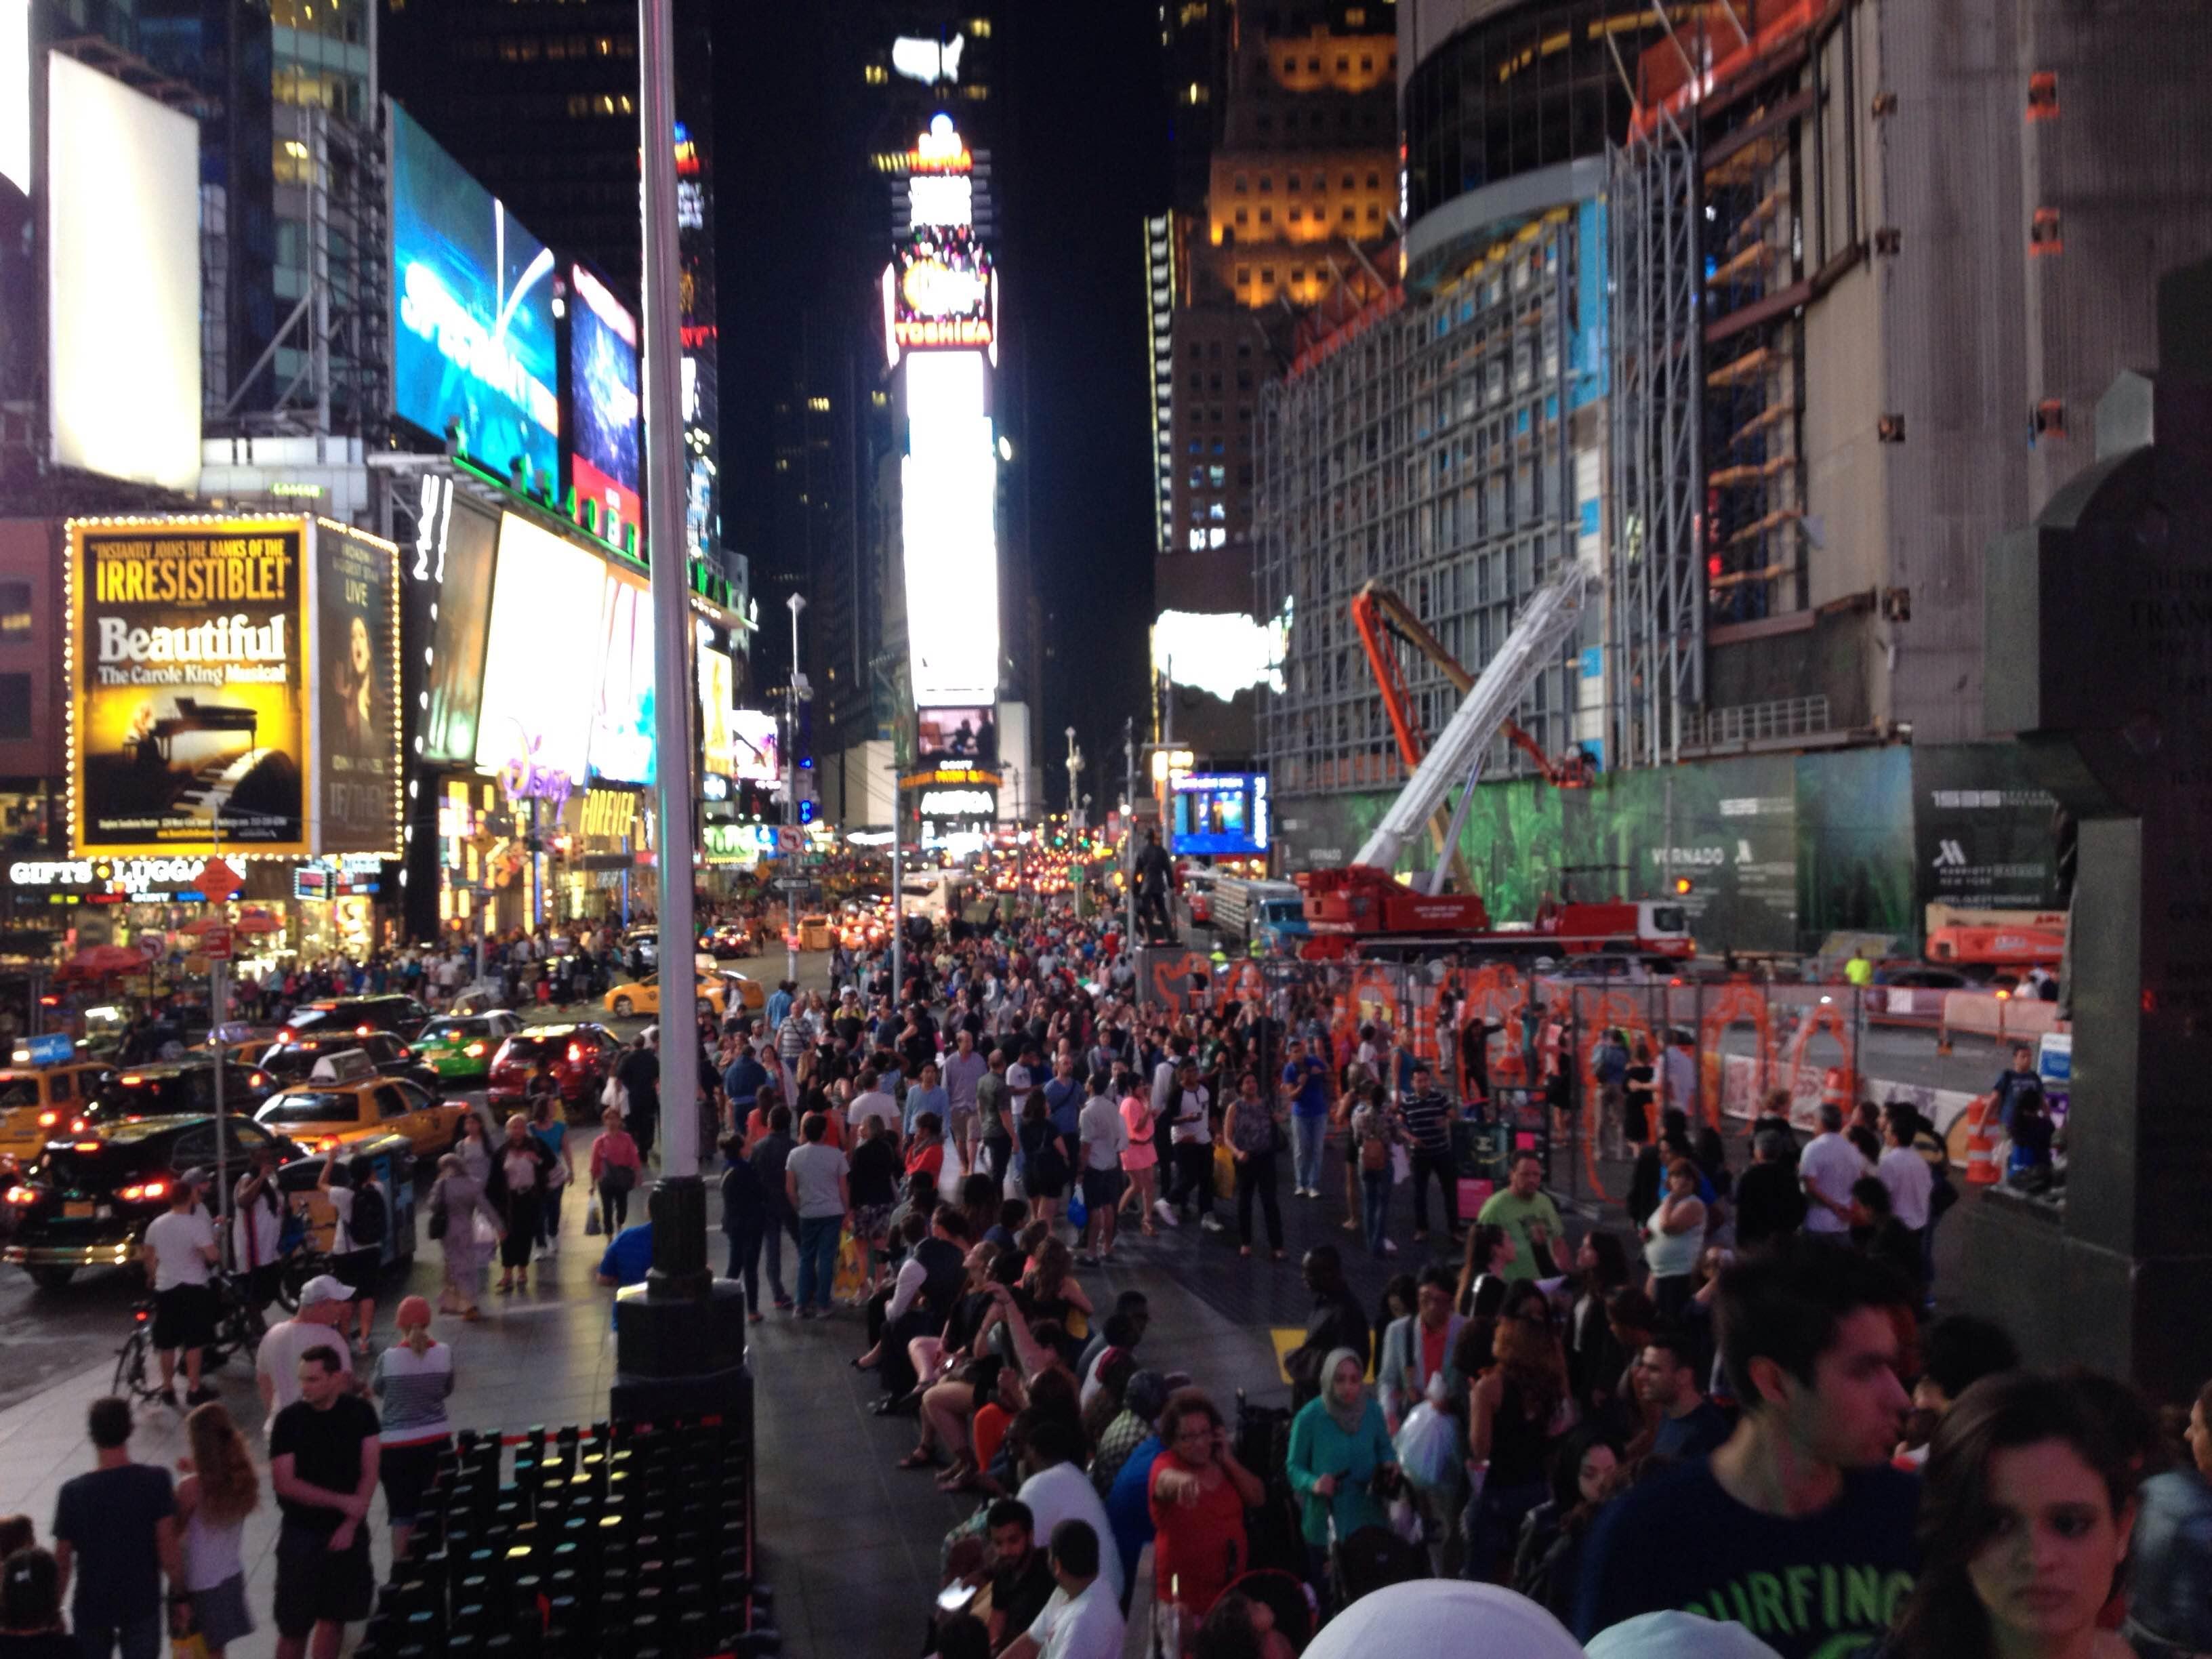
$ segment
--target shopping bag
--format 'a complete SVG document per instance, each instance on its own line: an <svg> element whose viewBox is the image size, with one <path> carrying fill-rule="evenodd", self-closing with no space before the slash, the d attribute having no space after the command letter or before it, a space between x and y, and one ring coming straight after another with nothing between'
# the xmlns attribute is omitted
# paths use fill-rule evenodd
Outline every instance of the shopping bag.
<svg viewBox="0 0 2212 1659"><path fill-rule="evenodd" d="M1236 1193L1236 1162L1232 1152L1225 1143L1215 1143L1213 1149L1213 1177L1216 1197L1224 1200L1233 1200Z"/></svg>
<svg viewBox="0 0 2212 1659"><path fill-rule="evenodd" d="M1088 1218L1088 1208L1079 1189L1071 1191L1066 1201L1066 1220L1071 1227L1079 1233L1086 1227Z"/></svg>
<svg viewBox="0 0 2212 1659"><path fill-rule="evenodd" d="M1459 1431L1454 1418L1425 1399L1409 1412L1393 1442L1401 1469L1414 1486L1433 1490L1455 1482L1459 1460Z"/></svg>
<svg viewBox="0 0 2212 1659"><path fill-rule="evenodd" d="M597 1205L587 1206L585 1231L586 1237L599 1237L601 1233L599 1210Z"/></svg>
<svg viewBox="0 0 2212 1659"><path fill-rule="evenodd" d="M1409 1181L1411 1173L1409 1150L1402 1144L1394 1144L1391 1149L1390 1158L1394 1184L1401 1184Z"/></svg>
<svg viewBox="0 0 2212 1659"><path fill-rule="evenodd" d="M173 1636L172 1641L173 1659L208 1659L208 1649L204 1636L196 1631L188 1634Z"/></svg>
<svg viewBox="0 0 2212 1659"><path fill-rule="evenodd" d="M842 1237L832 1287L832 1295L838 1299L857 1298L866 1288L862 1270L862 1249L859 1241L852 1232L845 1231Z"/></svg>

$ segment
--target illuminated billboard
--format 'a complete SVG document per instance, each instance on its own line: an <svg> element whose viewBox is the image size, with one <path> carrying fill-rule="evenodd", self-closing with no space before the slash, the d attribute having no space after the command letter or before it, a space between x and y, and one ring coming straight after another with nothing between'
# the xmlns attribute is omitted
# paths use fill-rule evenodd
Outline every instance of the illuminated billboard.
<svg viewBox="0 0 2212 1659"><path fill-rule="evenodd" d="M652 605L645 580L609 565L605 569L597 637L589 661L599 664L598 694L591 728L589 762L593 778L642 786L653 783L655 749Z"/></svg>
<svg viewBox="0 0 2212 1659"><path fill-rule="evenodd" d="M449 480L428 474L425 518L413 568L416 579L434 583L436 612L432 629L432 654L424 690L428 701L418 730L425 761L436 765L471 765L474 761L500 524L499 518L459 496Z"/></svg>
<svg viewBox="0 0 2212 1659"><path fill-rule="evenodd" d="M46 216L48 410L55 463L188 492L199 486L202 412L198 122L60 52L48 52ZM0 87L0 124L16 118ZM11 33L21 19L0 6L0 20Z"/></svg>
<svg viewBox="0 0 2212 1659"><path fill-rule="evenodd" d="M732 712L731 721L734 766L732 775L738 780L774 786L781 781L781 732L777 717L771 713L740 708Z"/></svg>
<svg viewBox="0 0 2212 1659"><path fill-rule="evenodd" d="M394 268L393 403L397 414L435 434L456 428L463 453L497 474L509 475L519 461L550 488L557 478L560 432L551 253L396 105L390 106L392 227Z"/></svg>
<svg viewBox="0 0 2212 1659"><path fill-rule="evenodd" d="M734 665L728 653L710 645L708 629L699 627L696 655L701 714L701 747L702 772L726 778L732 775L735 762L732 719L734 700Z"/></svg>
<svg viewBox="0 0 2212 1659"><path fill-rule="evenodd" d="M916 352L905 362L908 451L902 459L902 557L911 660L911 690L916 707L981 707L996 703L1000 647L998 562L995 527L997 450L985 400L988 369L981 350Z"/></svg>
<svg viewBox="0 0 2212 1659"><path fill-rule="evenodd" d="M1178 853L1242 856L1264 854L1269 847L1270 830L1267 775L1252 773L1207 774L1178 773L1173 776L1173 848Z"/></svg>
<svg viewBox="0 0 2212 1659"><path fill-rule="evenodd" d="M239 853L301 855L310 852L305 794L308 749L307 622L310 526L300 518L79 522L71 524L67 605L72 663L69 788L73 848L82 856L159 854L179 848Z"/></svg>
<svg viewBox="0 0 2212 1659"><path fill-rule="evenodd" d="M968 228L918 228L898 252L894 265L891 325L893 339L902 350L988 346L994 338L995 308L992 265L988 254Z"/></svg>
<svg viewBox="0 0 2212 1659"><path fill-rule="evenodd" d="M599 690L598 625L603 608L607 565L587 549L511 512L502 516L483 671L474 763L534 786L558 779L577 787L584 781Z"/></svg>
<svg viewBox="0 0 2212 1659"><path fill-rule="evenodd" d="M398 857L400 757L398 713L399 629L397 550L390 543L325 521L315 525L312 586L313 632L310 679L320 703L312 737L316 790L308 840L318 854L372 854Z"/></svg>
<svg viewBox="0 0 2212 1659"><path fill-rule="evenodd" d="M579 501L599 501L603 512L632 526L641 523L641 397L637 326L629 312L590 271L580 265L570 267L572 301L568 307L570 397L570 482Z"/></svg>
<svg viewBox="0 0 2212 1659"><path fill-rule="evenodd" d="M991 706L954 708L927 708L918 710L918 756L926 767L957 764L989 768L996 766L998 756L997 729Z"/></svg>

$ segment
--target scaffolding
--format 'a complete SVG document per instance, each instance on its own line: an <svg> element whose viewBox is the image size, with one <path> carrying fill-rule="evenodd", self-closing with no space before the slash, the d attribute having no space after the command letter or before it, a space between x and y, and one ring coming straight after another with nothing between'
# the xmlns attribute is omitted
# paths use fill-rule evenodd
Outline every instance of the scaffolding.
<svg viewBox="0 0 2212 1659"><path fill-rule="evenodd" d="M1349 615L1350 600L1370 580L1394 588L1458 660L1478 673L1503 644L1522 605L1577 553L1572 335L1579 261L1601 252L1580 248L1577 215L1562 208L1511 231L1449 284L1425 298L1390 292L1302 356L1288 377L1262 392L1255 519L1256 615L1289 623L1279 684L1261 688L1257 709L1260 744L1278 799L1397 788L1407 777L1383 701ZM1561 752L1574 744L1580 681L1577 641L1569 641L1534 678L1514 716L1546 752ZM1439 730L1462 700L1442 671L1425 659L1407 664L1407 687L1425 730ZM1486 777L1530 771L1527 756L1500 736L1485 757Z"/></svg>
<svg viewBox="0 0 2212 1659"><path fill-rule="evenodd" d="M1610 454L1615 517L1611 548L1611 639L1615 673L1608 750L1621 765L1658 765L1679 758L1685 720L1694 718L1703 702L1705 595L1699 573L1700 343L1697 158L1692 136L1662 106L1652 126L1608 151L1609 224L1613 285Z"/></svg>

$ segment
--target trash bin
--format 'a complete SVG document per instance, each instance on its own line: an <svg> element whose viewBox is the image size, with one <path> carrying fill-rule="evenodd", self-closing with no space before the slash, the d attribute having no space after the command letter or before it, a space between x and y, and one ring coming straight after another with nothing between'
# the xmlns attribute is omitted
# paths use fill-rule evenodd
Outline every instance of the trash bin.
<svg viewBox="0 0 2212 1659"><path fill-rule="evenodd" d="M831 933L830 920L827 915L817 915L801 917L799 927L800 950L810 951L828 951L831 946Z"/></svg>

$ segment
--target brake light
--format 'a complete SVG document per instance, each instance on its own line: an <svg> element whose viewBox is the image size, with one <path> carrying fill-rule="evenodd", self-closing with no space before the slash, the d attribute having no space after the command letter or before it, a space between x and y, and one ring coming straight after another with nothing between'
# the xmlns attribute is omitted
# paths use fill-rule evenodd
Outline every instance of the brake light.
<svg viewBox="0 0 2212 1659"><path fill-rule="evenodd" d="M96 1139L78 1141L74 1144L73 1150L77 1153L95 1154L104 1150L104 1141Z"/></svg>
<svg viewBox="0 0 2212 1659"><path fill-rule="evenodd" d="M472 1058L481 1057L487 1052L487 1045L482 1041L470 1042L464 1050L465 1056Z"/></svg>
<svg viewBox="0 0 2212 1659"><path fill-rule="evenodd" d="M55 1111L48 1110L39 1115L38 1126L42 1128L53 1127L59 1121L60 1115Z"/></svg>
<svg viewBox="0 0 2212 1659"><path fill-rule="evenodd" d="M292 1028L284 1028L279 1030L277 1040L283 1043L289 1043L296 1040L297 1033Z"/></svg>
<svg viewBox="0 0 2212 1659"><path fill-rule="evenodd" d="M153 1310L149 1308L141 1307L134 1309L133 1316L135 1324L143 1325L150 1322Z"/></svg>
<svg viewBox="0 0 2212 1659"><path fill-rule="evenodd" d="M159 1200L165 1197L168 1190L168 1183L160 1179L141 1183L136 1183L122 1188L117 1195L125 1201Z"/></svg>
<svg viewBox="0 0 2212 1659"><path fill-rule="evenodd" d="M80 1134L87 1132L89 1127L88 1119L80 1117L72 1121L69 1132L73 1134Z"/></svg>
<svg viewBox="0 0 2212 1659"><path fill-rule="evenodd" d="M374 1034L374 1028L371 1025L365 1023L356 1027L356 1036L365 1036Z"/></svg>
<svg viewBox="0 0 2212 1659"><path fill-rule="evenodd" d="M5 1202L20 1206L27 1206L37 1202L37 1194L34 1189L27 1186L18 1186L9 1189L3 1196Z"/></svg>
<svg viewBox="0 0 2212 1659"><path fill-rule="evenodd" d="M584 1056L580 1046L572 1042L568 1048L567 1057L571 1064L581 1063Z"/></svg>
<svg viewBox="0 0 2212 1659"><path fill-rule="evenodd" d="M59 1006L61 1000L58 995L52 994L41 995L40 1001L41 1006L52 1007Z"/></svg>
<svg viewBox="0 0 2212 1659"><path fill-rule="evenodd" d="M265 1073L257 1071L252 1074L252 1085L257 1088L264 1087L268 1085L269 1079Z"/></svg>
<svg viewBox="0 0 2212 1659"><path fill-rule="evenodd" d="M136 1086L143 1085L144 1081L143 1075L137 1074L125 1074L118 1079L118 1083L124 1086Z"/></svg>

